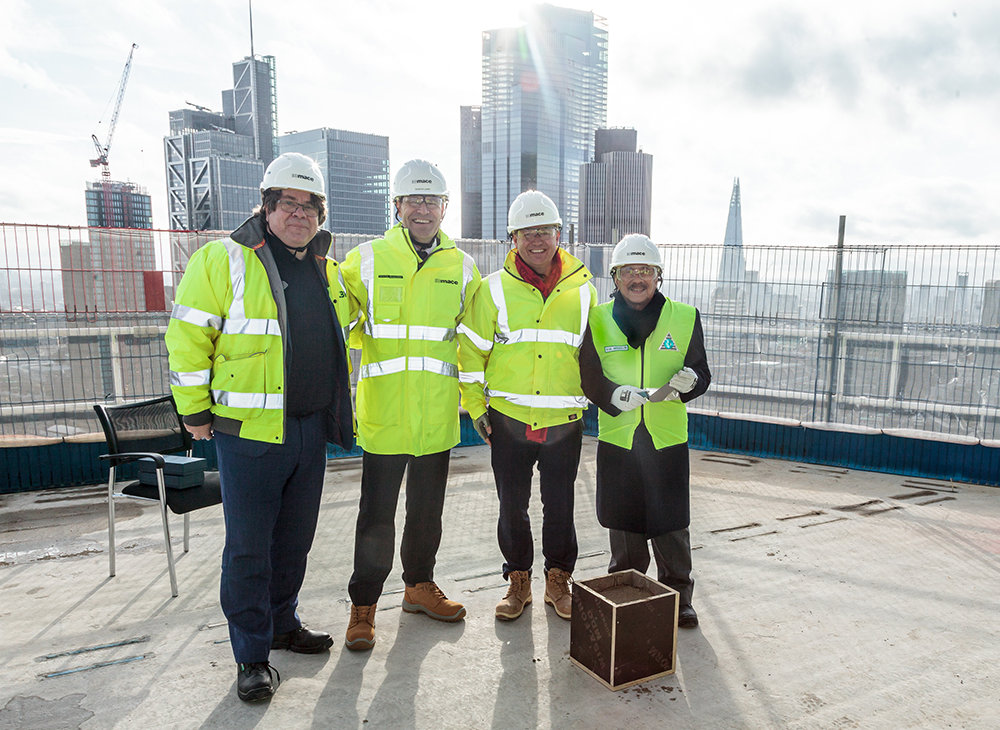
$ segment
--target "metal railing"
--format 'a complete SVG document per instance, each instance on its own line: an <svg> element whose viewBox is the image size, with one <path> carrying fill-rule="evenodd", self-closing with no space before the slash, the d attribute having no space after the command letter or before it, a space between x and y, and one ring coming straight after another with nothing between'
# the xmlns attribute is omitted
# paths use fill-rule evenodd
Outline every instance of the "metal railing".
<svg viewBox="0 0 1000 730"><path fill-rule="evenodd" d="M860 245L847 247L663 245L665 295L699 307L713 376L712 388L695 403L699 409L765 418L883 428L913 429L984 440L1000 439L1000 255L993 246ZM164 335L174 288L191 253L204 242L226 234L0 225L0 437L64 437L98 430L91 404L158 396L168 392ZM612 293L609 246L575 244L569 249L592 270L602 302ZM485 274L500 268L510 244L498 241L459 241ZM339 259L368 236L337 235L334 250Z"/></svg>

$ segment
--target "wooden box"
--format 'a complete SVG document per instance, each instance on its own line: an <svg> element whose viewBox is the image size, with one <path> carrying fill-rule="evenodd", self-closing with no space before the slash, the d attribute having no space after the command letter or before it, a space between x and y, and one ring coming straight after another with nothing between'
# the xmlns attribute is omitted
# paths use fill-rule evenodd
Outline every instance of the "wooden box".
<svg viewBox="0 0 1000 730"><path fill-rule="evenodd" d="M612 690L617 690L675 672L677 623L679 596L676 591L634 570L628 570L573 583L570 656L572 662L586 671Z"/></svg>

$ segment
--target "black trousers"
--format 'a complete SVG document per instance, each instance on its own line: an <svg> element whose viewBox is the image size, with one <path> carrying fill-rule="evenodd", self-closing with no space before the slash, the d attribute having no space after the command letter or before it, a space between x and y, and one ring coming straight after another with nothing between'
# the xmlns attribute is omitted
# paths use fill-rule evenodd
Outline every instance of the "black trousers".
<svg viewBox="0 0 1000 730"><path fill-rule="evenodd" d="M650 539L657 566L657 580L679 592L679 602L681 606L690 605L692 601L694 582L691 576L692 564L689 529L685 528L662 534ZM608 572L632 569L645 574L650 562L650 555L645 534L611 529L610 534L611 559Z"/></svg>
<svg viewBox="0 0 1000 730"><path fill-rule="evenodd" d="M364 452L359 516L357 520L354 559L354 571L349 583L349 593L353 604L365 606L377 603L392 566L395 547L395 516L404 470L407 476L406 491L406 513L400 551L404 583L409 586L433 580L433 572L442 532L442 513L449 465L450 449L442 452L417 457L405 454L384 455Z"/></svg>
<svg viewBox="0 0 1000 730"><path fill-rule="evenodd" d="M540 493L543 509L542 544L545 571L555 567L572 573L578 554L578 548L574 522L574 487L579 464L583 431L582 420L548 428L545 443L529 441L526 436L526 425L491 408L489 414L492 430L492 444L491 457L499 501L498 538L499 546L504 557L503 574L505 579L511 571L530 571L533 565L534 547L528 510L534 466L537 462L540 478Z"/></svg>

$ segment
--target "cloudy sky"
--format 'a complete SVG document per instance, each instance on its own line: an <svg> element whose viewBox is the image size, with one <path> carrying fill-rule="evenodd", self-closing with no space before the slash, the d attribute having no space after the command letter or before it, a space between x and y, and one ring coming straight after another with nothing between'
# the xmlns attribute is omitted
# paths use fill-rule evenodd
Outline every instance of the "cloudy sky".
<svg viewBox="0 0 1000 730"><path fill-rule="evenodd" d="M850 0L824 4L777 0L690 3L595 0L557 4L593 11L606 19L609 32L609 125L635 127L642 150L654 156L652 239L659 243L722 243L733 177L741 179L745 244L828 244L836 241L838 215L846 214L848 243L1000 243L1000 9L996 1ZM232 87L231 63L250 53L246 0L89 0L0 0L6 30L0 38L0 155L0 222L84 225L83 186L100 175L87 161L94 155L91 133L104 140L121 72L131 43L138 45L110 157L112 176L146 185L153 197L155 227L167 225L162 138L168 130L167 112L190 102L221 110L220 90ZM324 126L389 135L392 169L413 156L435 159L457 190L459 167L459 106L481 101L481 30L518 25L526 2L363 0L307 3L255 3L254 50L276 56L279 131L303 130ZM444 227L457 234L461 209L455 199Z"/></svg>

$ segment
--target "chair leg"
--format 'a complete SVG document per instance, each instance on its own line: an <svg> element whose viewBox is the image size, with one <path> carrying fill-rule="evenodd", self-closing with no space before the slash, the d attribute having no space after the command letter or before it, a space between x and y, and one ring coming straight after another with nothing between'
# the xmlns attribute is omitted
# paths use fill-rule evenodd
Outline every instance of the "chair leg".
<svg viewBox="0 0 1000 730"><path fill-rule="evenodd" d="M190 519L189 521L190 514L185 512L183 527L184 531L183 536L183 548L185 553L189 552L189 536L190 530L189 525Z"/></svg>
<svg viewBox="0 0 1000 730"><path fill-rule="evenodd" d="M109 577L113 577L116 575L115 528L115 508L114 499L115 467L111 466L108 487L108 519L109 541Z"/></svg>
<svg viewBox="0 0 1000 730"><path fill-rule="evenodd" d="M179 593L172 550L169 527L162 470L158 469L157 474L160 497L160 510L165 542L172 596L177 597Z"/></svg>

